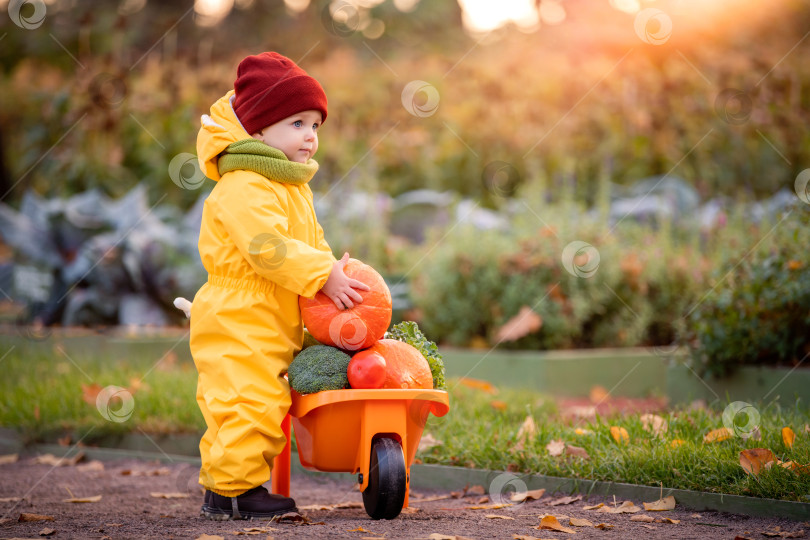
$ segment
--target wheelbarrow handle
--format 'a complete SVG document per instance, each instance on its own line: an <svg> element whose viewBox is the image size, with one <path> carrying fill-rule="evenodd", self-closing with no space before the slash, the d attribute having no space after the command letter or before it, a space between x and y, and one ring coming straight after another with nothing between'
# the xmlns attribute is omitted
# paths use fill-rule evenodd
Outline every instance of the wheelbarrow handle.
<svg viewBox="0 0 810 540"><path fill-rule="evenodd" d="M271 492L285 497L289 497L290 489L291 453L291 418L288 413L283 420L281 425L283 433L286 439L286 443L281 453L274 458L271 476Z"/></svg>

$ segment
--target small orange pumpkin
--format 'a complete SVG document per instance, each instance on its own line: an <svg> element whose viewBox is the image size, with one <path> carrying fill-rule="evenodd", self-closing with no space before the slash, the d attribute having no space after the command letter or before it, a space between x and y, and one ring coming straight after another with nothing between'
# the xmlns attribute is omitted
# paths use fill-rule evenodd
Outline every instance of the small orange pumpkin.
<svg viewBox="0 0 810 540"><path fill-rule="evenodd" d="M392 301L390 292L382 276L371 267L355 259L350 259L344 268L344 273L349 277L364 283L370 287L369 291L356 290L363 298L363 302L345 310L339 310L323 292L319 292L311 299L299 297L299 305L304 324L313 337L321 343L349 351L357 351L368 348L384 336L390 324L392 316Z"/></svg>
<svg viewBox="0 0 810 540"><path fill-rule="evenodd" d="M383 388L406 388L433 389L433 379L429 364L419 350L407 343L392 339L383 339L376 342L368 351L379 353L385 359L386 367L386 379Z"/></svg>

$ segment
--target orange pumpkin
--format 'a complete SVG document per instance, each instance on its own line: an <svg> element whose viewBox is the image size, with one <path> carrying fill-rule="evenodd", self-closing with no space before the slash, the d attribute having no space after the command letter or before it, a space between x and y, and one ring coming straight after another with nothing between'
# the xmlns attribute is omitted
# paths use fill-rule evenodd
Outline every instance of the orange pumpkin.
<svg viewBox="0 0 810 540"><path fill-rule="evenodd" d="M393 339L381 339L367 350L378 353L385 358L386 370L386 378L383 388L406 388L433 389L433 379L429 364L419 350L409 344Z"/></svg>
<svg viewBox="0 0 810 540"><path fill-rule="evenodd" d="M390 292L382 276L371 267L355 259L350 259L344 268L344 273L349 277L362 282L370 287L369 291L356 290L363 298L363 302L345 310L339 310L325 294L320 291L311 299L299 297L299 304L304 324L313 337L321 343L349 351L356 351L367 348L383 337L390 324L392 315L392 301Z"/></svg>

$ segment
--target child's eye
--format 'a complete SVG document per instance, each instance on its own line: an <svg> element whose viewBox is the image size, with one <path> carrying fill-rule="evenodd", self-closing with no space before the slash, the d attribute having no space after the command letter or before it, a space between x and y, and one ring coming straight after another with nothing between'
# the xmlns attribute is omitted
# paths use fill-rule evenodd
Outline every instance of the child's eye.
<svg viewBox="0 0 810 540"><path fill-rule="evenodd" d="M303 126L303 122L300 120L296 120L293 125L298 128L302 127Z"/></svg>
<svg viewBox="0 0 810 540"><path fill-rule="evenodd" d="M314 123L312 126L313 130L316 131L318 130L319 126L319 124L318 123Z"/></svg>

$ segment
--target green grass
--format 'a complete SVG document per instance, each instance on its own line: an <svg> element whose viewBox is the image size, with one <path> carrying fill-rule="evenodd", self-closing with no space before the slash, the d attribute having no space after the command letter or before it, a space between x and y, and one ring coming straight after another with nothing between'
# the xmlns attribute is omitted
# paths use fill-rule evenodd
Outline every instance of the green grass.
<svg viewBox="0 0 810 540"><path fill-rule="evenodd" d="M703 443L704 434L722 426L722 404L716 409L676 410L662 413L670 427L664 438L656 438L644 430L638 414L619 418L602 418L578 423L564 420L556 400L531 391L502 388L494 395L458 384L458 379L448 379L452 409L444 418L431 417L424 431L443 443L417 455L422 462L629 483L808 502L810 474L800 475L776 466L755 477L747 476L739 464L739 452L745 448L768 447L782 460L810 465L810 435L804 431L810 420L807 410L770 405L758 406L762 441L746 440L736 437L714 444ZM0 370L0 426L18 429L28 441L50 441L70 433L74 442L84 437L87 444L111 434L142 431L150 434L202 432L204 424L195 400L196 372L190 360L161 360L171 343L148 354L138 353L136 347L109 348L85 347L84 352L52 338L43 342L0 339ZM143 380L133 396L135 406L131 417L125 422L110 422L83 398L82 385L133 387L133 381ZM586 449L591 459L550 457L545 447L554 438ZM527 414L533 417L539 430L520 453L514 451L518 432ZM612 439L609 429L613 425L622 426L630 433L630 444L620 446ZM781 428L788 425L797 433L793 449L787 449L781 439ZM493 399L507 404L503 411L492 406ZM591 435L576 435L575 428L589 429ZM672 449L671 440L680 439L685 443Z"/></svg>
<svg viewBox="0 0 810 540"><path fill-rule="evenodd" d="M803 430L810 421L807 410L781 408L775 405L759 407L761 440L747 440L737 437L713 444L703 443L703 436L711 430L723 427L722 409L675 410L659 414L669 423L668 432L659 439L643 429L639 414L577 422L563 420L554 400L525 391L501 389L496 396L460 385L450 379L451 411L445 418L430 418L424 431L443 443L418 454L423 463L454 465L565 477L572 477L711 492L809 502L806 496L810 494L810 474L799 475L779 466L763 472L757 477L748 476L739 464L739 452L745 448L769 447L780 460L810 465L810 435ZM585 448L591 459L551 457L545 447L552 439L562 439L568 444ZM527 442L523 452L514 452L520 427L527 415L534 417L538 429L534 439ZM623 426L630 435L630 444L618 445L610 435L610 426ZM781 428L789 425L797 433L793 449L786 449L781 437ZM498 410L490 404L494 399L508 404L506 410ZM576 435L575 428L590 430L591 435ZM679 438L685 442L674 449L670 442Z"/></svg>

